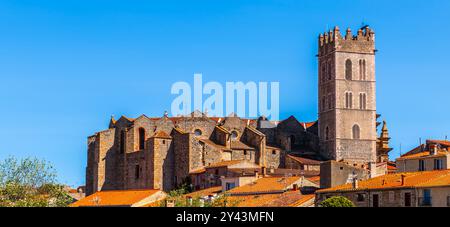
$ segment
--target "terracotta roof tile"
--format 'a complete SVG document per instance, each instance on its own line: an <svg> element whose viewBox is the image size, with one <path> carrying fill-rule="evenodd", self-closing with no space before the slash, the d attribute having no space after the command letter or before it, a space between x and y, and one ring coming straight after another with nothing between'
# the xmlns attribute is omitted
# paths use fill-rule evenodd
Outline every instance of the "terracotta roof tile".
<svg viewBox="0 0 450 227"><path fill-rule="evenodd" d="M319 190L318 192L348 191L363 190L376 189L399 188L410 188L431 187L446 186L450 186L450 170L441 170L439 171L408 172L390 174L378 177L363 181L358 181L358 188L353 188L351 184L347 184L339 186L332 188ZM402 175L404 180L402 185Z"/></svg>
<svg viewBox="0 0 450 227"><path fill-rule="evenodd" d="M196 191L185 195L187 197L197 198L204 197L211 195L217 194L222 192L222 187L220 186L216 186L218 187L213 187L201 190Z"/></svg>
<svg viewBox="0 0 450 227"><path fill-rule="evenodd" d="M159 131L155 133L152 137L153 138L169 139L172 139L172 137L163 131Z"/></svg>
<svg viewBox="0 0 450 227"><path fill-rule="evenodd" d="M397 159L399 160L410 159L414 159L426 157L440 157L445 156L449 154L447 151L442 150L440 151L439 151L437 155L430 155L430 151L425 151L416 153L412 153L403 155Z"/></svg>
<svg viewBox="0 0 450 227"><path fill-rule="evenodd" d="M191 174L201 174L206 172L206 169L202 167L202 168L197 169L190 172L188 173Z"/></svg>
<svg viewBox="0 0 450 227"><path fill-rule="evenodd" d="M288 156L288 157L300 163L300 164L309 165L320 165L321 162L319 161L305 158L289 155Z"/></svg>
<svg viewBox="0 0 450 227"><path fill-rule="evenodd" d="M258 193L269 192L278 192L283 191L287 188L286 187L291 185L295 182L301 179L298 176L296 177L267 177L261 178L252 183L235 188L232 189L227 192L233 194L237 194Z"/></svg>
<svg viewBox="0 0 450 227"><path fill-rule="evenodd" d="M117 190L113 191L99 191L76 202L69 205L73 207L92 206L131 206L161 191L159 190Z"/></svg>
<svg viewBox="0 0 450 227"><path fill-rule="evenodd" d="M228 198L231 204L237 203L237 207L297 207L309 201L314 200L315 195L303 195L298 191L288 191L283 193L269 194L248 195L242 196L229 196Z"/></svg>

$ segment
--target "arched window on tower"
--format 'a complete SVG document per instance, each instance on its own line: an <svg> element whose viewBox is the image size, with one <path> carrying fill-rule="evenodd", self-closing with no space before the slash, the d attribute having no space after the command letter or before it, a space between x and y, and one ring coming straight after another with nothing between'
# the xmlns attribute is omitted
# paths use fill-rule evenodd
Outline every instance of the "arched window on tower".
<svg viewBox="0 0 450 227"><path fill-rule="evenodd" d="M322 111L325 111L326 107L326 100L325 96L323 97L322 98Z"/></svg>
<svg viewBox="0 0 450 227"><path fill-rule="evenodd" d="M362 60L359 60L360 77L360 80L366 80L366 60L364 59L360 59Z"/></svg>
<svg viewBox="0 0 450 227"><path fill-rule="evenodd" d="M346 92L345 95L345 108L350 109L352 108L352 92Z"/></svg>
<svg viewBox="0 0 450 227"><path fill-rule="evenodd" d="M139 150L144 150L145 146L145 129L143 128L139 128Z"/></svg>
<svg viewBox="0 0 450 227"><path fill-rule="evenodd" d="M352 80L352 61L349 59L347 59L345 65L345 79L348 80Z"/></svg>
<svg viewBox="0 0 450 227"><path fill-rule="evenodd" d="M123 154L125 151L125 134L123 130L121 130L120 133L120 142L119 140L120 146L119 150L120 154Z"/></svg>
<svg viewBox="0 0 450 227"><path fill-rule="evenodd" d="M327 73L328 77L328 80L331 80L332 78L332 66L331 61L328 61L327 67L328 67Z"/></svg>
<svg viewBox="0 0 450 227"><path fill-rule="evenodd" d="M360 128L359 126L355 124L352 129L352 139L360 139Z"/></svg>
<svg viewBox="0 0 450 227"><path fill-rule="evenodd" d="M332 109L333 107L333 96L330 94L328 97L328 109Z"/></svg>
<svg viewBox="0 0 450 227"><path fill-rule="evenodd" d="M360 93L360 98L359 96L360 100L360 109L365 110L366 108L366 94L364 93Z"/></svg>
<svg viewBox="0 0 450 227"><path fill-rule="evenodd" d="M321 76L322 83L324 83L326 79L326 64L324 63L322 63Z"/></svg>
<svg viewBox="0 0 450 227"><path fill-rule="evenodd" d="M329 133L329 127L327 126L325 130L325 140L328 141L329 139L329 135L330 131Z"/></svg>

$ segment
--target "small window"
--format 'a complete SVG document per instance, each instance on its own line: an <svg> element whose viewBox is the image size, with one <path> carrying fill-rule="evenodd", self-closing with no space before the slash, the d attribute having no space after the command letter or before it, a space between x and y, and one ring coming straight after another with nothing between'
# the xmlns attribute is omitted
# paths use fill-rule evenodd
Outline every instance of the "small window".
<svg viewBox="0 0 450 227"><path fill-rule="evenodd" d="M326 99L325 95L322 99L322 111L325 111L326 109Z"/></svg>
<svg viewBox="0 0 450 227"><path fill-rule="evenodd" d="M352 61L349 59L346 60L345 69L345 79L348 80L352 80Z"/></svg>
<svg viewBox="0 0 450 227"><path fill-rule="evenodd" d="M333 97L334 96L330 95L328 97L328 109L332 109L333 108L332 103L333 105Z"/></svg>
<svg viewBox="0 0 450 227"><path fill-rule="evenodd" d="M272 150L272 155L276 155L277 154L276 150Z"/></svg>
<svg viewBox="0 0 450 227"><path fill-rule="evenodd" d="M360 75L360 80L366 80L366 61L365 59L361 59L360 61L359 59Z"/></svg>
<svg viewBox="0 0 450 227"><path fill-rule="evenodd" d="M325 140L328 141L329 139L329 127L326 127L325 132Z"/></svg>
<svg viewBox="0 0 450 227"><path fill-rule="evenodd" d="M247 150L244 150L243 153L245 155L247 155L248 151L247 153Z"/></svg>
<svg viewBox="0 0 450 227"><path fill-rule="evenodd" d="M361 110L365 110L366 108L366 94L364 93L360 93L360 98L359 96L360 102L360 108Z"/></svg>
<svg viewBox="0 0 450 227"><path fill-rule="evenodd" d="M123 154L125 151L125 134L123 130L120 133L120 149L119 149L121 154Z"/></svg>
<svg viewBox="0 0 450 227"><path fill-rule="evenodd" d="M419 171L425 171L425 161L423 160L419 160Z"/></svg>
<svg viewBox="0 0 450 227"><path fill-rule="evenodd" d="M135 179L139 179L140 177L140 167L141 166L137 165L135 167Z"/></svg>
<svg viewBox="0 0 450 227"><path fill-rule="evenodd" d="M139 128L139 150L144 150L145 144L145 129L143 128Z"/></svg>
<svg viewBox="0 0 450 227"><path fill-rule="evenodd" d="M197 137L202 135L202 131L200 129L196 129L194 132L194 135L197 136Z"/></svg>
<svg viewBox="0 0 450 227"><path fill-rule="evenodd" d="M325 82L326 78L326 64L324 63L322 63L322 82Z"/></svg>
<svg viewBox="0 0 450 227"><path fill-rule="evenodd" d="M353 103L353 99L352 92L346 92L345 95L345 108L349 109L353 108L352 101Z"/></svg>
<svg viewBox="0 0 450 227"><path fill-rule="evenodd" d="M217 168L215 171L215 175L219 175L219 170Z"/></svg>
<svg viewBox="0 0 450 227"><path fill-rule="evenodd" d="M327 73L328 75L328 80L331 80L332 78L332 68L331 61L329 61L327 65L328 67Z"/></svg>
<svg viewBox="0 0 450 227"><path fill-rule="evenodd" d="M166 144L166 140L162 140L162 143L165 144Z"/></svg>
<svg viewBox="0 0 450 227"><path fill-rule="evenodd" d="M365 201L365 194L360 193L358 194L357 195L357 200L358 202L362 202Z"/></svg>
<svg viewBox="0 0 450 227"><path fill-rule="evenodd" d="M441 170L443 169L442 160L440 159L434 159L434 170Z"/></svg>
<svg viewBox="0 0 450 227"><path fill-rule="evenodd" d="M354 125L352 129L352 138L355 139L360 139L360 127L358 125Z"/></svg>
<svg viewBox="0 0 450 227"><path fill-rule="evenodd" d="M236 187L235 184L236 183L226 183L226 189L227 191L232 189Z"/></svg>
<svg viewBox="0 0 450 227"><path fill-rule="evenodd" d="M231 138L232 140L236 140L238 137L238 133L236 131L232 131L231 134Z"/></svg>
<svg viewBox="0 0 450 227"><path fill-rule="evenodd" d="M411 193L405 193L404 196L404 206L407 207L411 207L412 204L411 201L412 203L411 198Z"/></svg>

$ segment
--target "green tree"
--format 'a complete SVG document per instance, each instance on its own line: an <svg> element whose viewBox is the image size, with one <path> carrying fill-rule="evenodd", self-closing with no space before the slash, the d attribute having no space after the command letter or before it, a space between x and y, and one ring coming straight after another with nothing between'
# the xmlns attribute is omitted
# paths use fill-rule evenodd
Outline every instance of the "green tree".
<svg viewBox="0 0 450 227"><path fill-rule="evenodd" d="M340 196L334 196L323 201L318 205L321 207L353 207L355 206L348 198Z"/></svg>
<svg viewBox="0 0 450 227"><path fill-rule="evenodd" d="M63 207L72 202L72 198L66 192L63 185L57 184L56 177L56 172L52 165L46 161L33 158L27 158L19 160L13 157L10 157L0 162L0 206L7 207L45 207L54 206Z"/></svg>

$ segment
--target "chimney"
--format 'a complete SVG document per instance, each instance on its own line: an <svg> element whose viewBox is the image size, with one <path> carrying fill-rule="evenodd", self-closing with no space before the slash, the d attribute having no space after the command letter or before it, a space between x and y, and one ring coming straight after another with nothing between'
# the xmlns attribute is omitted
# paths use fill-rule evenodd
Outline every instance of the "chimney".
<svg viewBox="0 0 450 227"><path fill-rule="evenodd" d="M358 184L358 180L355 176L355 178L353 178L353 182L352 183L353 189L358 189L359 185Z"/></svg>
<svg viewBox="0 0 450 227"><path fill-rule="evenodd" d="M430 155L437 155L438 153L438 145L436 144L430 144Z"/></svg>
<svg viewBox="0 0 450 227"><path fill-rule="evenodd" d="M403 175L402 173L401 178L401 186L404 186L406 182L406 175Z"/></svg>

